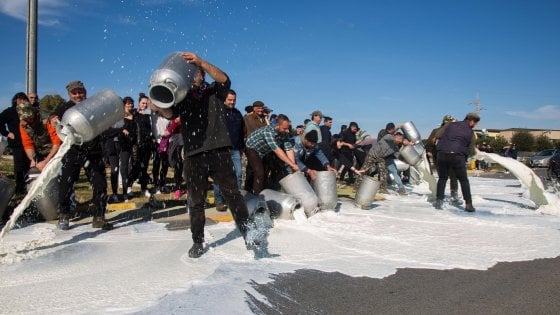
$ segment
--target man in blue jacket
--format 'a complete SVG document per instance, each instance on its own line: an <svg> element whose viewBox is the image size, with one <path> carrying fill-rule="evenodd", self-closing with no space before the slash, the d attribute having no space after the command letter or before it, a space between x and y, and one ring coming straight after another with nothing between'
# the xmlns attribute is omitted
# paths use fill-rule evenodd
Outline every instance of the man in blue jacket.
<svg viewBox="0 0 560 315"><path fill-rule="evenodd" d="M436 147L437 151L437 165L439 180L438 178L435 208L442 209L446 183L449 176L448 171L450 168L454 171L461 186L463 197L465 201L465 211L470 212L476 211L472 204L472 200L469 183L466 170L466 165L467 157L475 154L475 150L474 145L475 135L472 129L479 122L480 118L477 113L468 113L463 121L449 123L439 130L436 135L437 143Z"/></svg>
<svg viewBox="0 0 560 315"><path fill-rule="evenodd" d="M317 145L318 139L318 135L316 130L310 130L307 134L294 137L294 148L295 160L300 170L306 174L311 180L315 180L318 171L322 171L327 170L336 172L336 169L331 167L329 161L323 152ZM322 164L322 169L317 169L316 164L318 163L308 163L313 156Z"/></svg>

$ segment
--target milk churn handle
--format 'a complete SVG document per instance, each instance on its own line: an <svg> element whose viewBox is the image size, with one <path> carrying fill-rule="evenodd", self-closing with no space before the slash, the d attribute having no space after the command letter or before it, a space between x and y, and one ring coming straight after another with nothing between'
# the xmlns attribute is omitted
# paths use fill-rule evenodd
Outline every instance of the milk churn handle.
<svg viewBox="0 0 560 315"><path fill-rule="evenodd" d="M172 85L175 90L177 89L177 85L174 81L169 78L167 78L163 81L167 84Z"/></svg>

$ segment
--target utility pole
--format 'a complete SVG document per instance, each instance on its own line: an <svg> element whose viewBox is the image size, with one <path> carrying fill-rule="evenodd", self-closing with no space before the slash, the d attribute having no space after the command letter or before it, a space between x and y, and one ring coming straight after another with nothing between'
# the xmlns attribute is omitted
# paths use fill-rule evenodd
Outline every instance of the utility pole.
<svg viewBox="0 0 560 315"><path fill-rule="evenodd" d="M38 4L38 0L29 0L28 3L27 35L26 70L27 93L33 92L37 92L37 44Z"/></svg>
<svg viewBox="0 0 560 315"><path fill-rule="evenodd" d="M476 100L468 104L474 105L475 107L475 112L480 115L481 111L486 109L484 107L483 109L480 100L479 93L477 91L477 95Z"/></svg>

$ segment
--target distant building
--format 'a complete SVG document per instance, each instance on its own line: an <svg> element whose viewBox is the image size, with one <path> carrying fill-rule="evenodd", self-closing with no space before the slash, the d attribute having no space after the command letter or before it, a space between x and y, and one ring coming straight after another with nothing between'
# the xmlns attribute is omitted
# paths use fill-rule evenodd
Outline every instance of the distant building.
<svg viewBox="0 0 560 315"><path fill-rule="evenodd" d="M517 128L510 128L508 129L474 129L474 130L478 136L484 135L490 138L496 138L500 136L504 138L509 142L512 138L514 134L521 132L526 132L534 136L535 138L541 136L545 135L551 140L556 142L560 141L560 130L544 129L539 129Z"/></svg>

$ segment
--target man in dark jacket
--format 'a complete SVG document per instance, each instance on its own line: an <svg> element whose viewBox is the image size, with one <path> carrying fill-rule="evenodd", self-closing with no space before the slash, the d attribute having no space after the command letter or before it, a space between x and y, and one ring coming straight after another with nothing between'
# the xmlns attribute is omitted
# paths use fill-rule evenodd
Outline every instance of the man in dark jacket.
<svg viewBox="0 0 560 315"><path fill-rule="evenodd" d="M204 234L205 216L204 207L207 191L207 180L209 176L218 184L225 200L244 239L246 238L249 226L248 210L244 199L239 190L231 159L230 149L231 145L224 113L224 101L231 85L229 78L223 71L191 52L185 52L181 55L186 62L196 65L199 70L195 76L193 84L185 99L171 108L160 108L153 104L151 109L170 119L180 116L185 153L185 172L190 197L189 212L193 244L188 253L190 258L199 258L204 252ZM206 72L215 80L211 85L203 80ZM248 246L253 244L255 240L245 240Z"/></svg>
<svg viewBox="0 0 560 315"><path fill-rule="evenodd" d="M461 186L463 197L465 201L465 211L470 212L476 211L472 204L472 200L469 183L466 170L466 165L467 157L475 154L474 143L474 133L472 129L479 122L480 118L477 113L468 113L463 121L459 122L452 122L447 124L437 132L436 136L437 142L437 164L439 179L438 178L435 208L442 210L445 188L448 177L448 170L453 169Z"/></svg>
<svg viewBox="0 0 560 315"><path fill-rule="evenodd" d="M239 110L235 108L236 100L236 92L233 90L229 90L224 103L225 116L228 130L232 146L230 150L232 160L235 171L238 187L241 187L242 173L242 169L241 152L243 152L245 146L244 139L244 129L245 125L243 116ZM223 204L221 192L218 185L214 184L213 186L214 190L215 205L217 211L226 211L227 207Z"/></svg>
<svg viewBox="0 0 560 315"><path fill-rule="evenodd" d="M62 159L62 165L61 174L59 178L59 218L58 227L62 230L68 230L71 211L71 197L75 182L79 179L80 169L83 167L92 186L93 192L92 196L93 208L93 216L92 227L107 230L111 230L114 226L105 220L105 215L107 200L107 185L105 169L105 162L103 161L102 136L100 135L91 140L80 145L74 143ZM87 92L82 81L72 81L66 87L70 100L55 109L54 113L60 121L66 111L86 99Z"/></svg>
<svg viewBox="0 0 560 315"><path fill-rule="evenodd" d="M331 152L332 138L331 127L332 129L333 119L326 115L323 119L323 125L320 126L321 136L321 141L317 144L321 150L325 155L329 161L332 166L334 158Z"/></svg>
<svg viewBox="0 0 560 315"><path fill-rule="evenodd" d="M433 162L437 170L437 161L436 136L441 129L447 124L456 121L454 117L450 115L445 115L442 120L440 127L433 129L428 138L425 146L428 158L431 157ZM450 181L450 187L451 197L455 202L459 201L458 192L458 188L459 186L458 181L453 169L449 169L448 174Z"/></svg>
<svg viewBox="0 0 560 315"><path fill-rule="evenodd" d="M26 155L22 144L19 126L20 122L16 108L20 104L24 102L30 102L26 94L22 92L17 92L12 99L12 106L4 110L0 115L0 133L8 139L8 147L11 147L14 163L14 172L16 184L15 192L19 194L24 194L26 191L25 176L29 169L30 162Z"/></svg>

